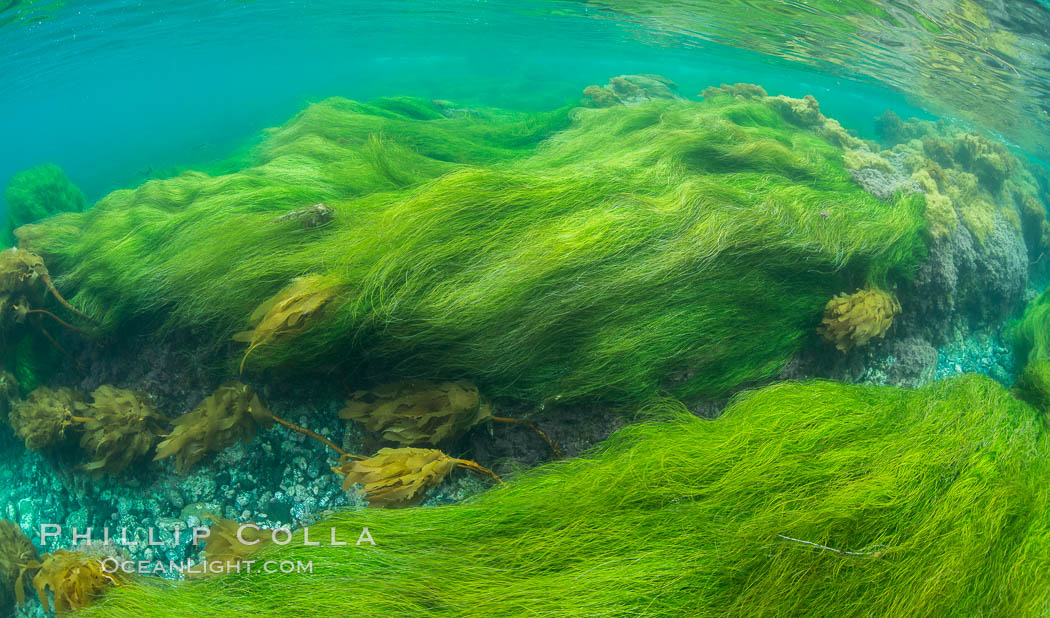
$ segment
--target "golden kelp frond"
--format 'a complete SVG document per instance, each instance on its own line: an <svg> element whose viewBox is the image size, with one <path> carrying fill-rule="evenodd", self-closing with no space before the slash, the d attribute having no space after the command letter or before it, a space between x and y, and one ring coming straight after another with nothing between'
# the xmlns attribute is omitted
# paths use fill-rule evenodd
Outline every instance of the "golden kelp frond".
<svg viewBox="0 0 1050 618"><path fill-rule="evenodd" d="M232 520L210 515L204 517L214 522L210 529L210 535L204 540L205 545L203 551L204 559L210 562L220 562L224 564L235 564L248 557L267 544L272 538L268 532L261 530L256 526L247 526Z"/></svg>
<svg viewBox="0 0 1050 618"><path fill-rule="evenodd" d="M24 583L21 577L23 570L31 563L37 561L37 552L30 540L24 535L18 525L5 519L0 521L0 613L12 612L15 600L20 605L24 600Z"/></svg>
<svg viewBox="0 0 1050 618"><path fill-rule="evenodd" d="M12 428L29 450L41 450L60 443L69 436L68 429L72 423L73 414L84 405L83 399L71 389L66 387L55 389L47 387L40 387L30 392L26 399L14 405L9 416L9 422Z"/></svg>
<svg viewBox="0 0 1050 618"><path fill-rule="evenodd" d="M365 495L372 506L397 507L415 505L424 498L425 491L440 484L456 463L455 459L438 450L414 448L384 448L371 458L346 462L335 471L344 475L343 489L347 491L357 482L364 486L358 493Z"/></svg>
<svg viewBox="0 0 1050 618"><path fill-rule="evenodd" d="M46 271L43 260L38 255L22 249L12 248L0 252L0 294L8 294L24 291Z"/></svg>
<svg viewBox="0 0 1050 618"><path fill-rule="evenodd" d="M79 444L93 459L82 468L98 473L104 471L115 473L124 469L133 462L149 453L160 438L169 423L168 419L156 411L153 406L133 391L102 385L92 393L93 401L86 409L87 418L83 420L83 435Z"/></svg>
<svg viewBox="0 0 1050 618"><path fill-rule="evenodd" d="M476 386L468 381L438 383L426 381L404 381L384 385L371 390L363 390L352 393L346 407L339 412L341 418L360 421L371 431L381 432L384 438L402 445L425 444L435 445L448 438L457 437L476 424L492 416L490 407L483 402Z"/></svg>
<svg viewBox="0 0 1050 618"><path fill-rule="evenodd" d="M842 293L834 297L826 304L824 317L818 331L829 341L835 344L836 348L845 353L855 346L864 346L871 338L883 336L893 323L893 319L901 310L900 304L892 295L877 288L868 288L849 295Z"/></svg>
<svg viewBox="0 0 1050 618"><path fill-rule="evenodd" d="M17 320L21 321L29 307L25 299L26 295L33 291L33 286L39 279L58 302L75 314L87 320L92 320L70 304L56 289L42 258L37 254L18 248L11 248L0 252L0 297L3 301L3 309L11 308Z"/></svg>
<svg viewBox="0 0 1050 618"><path fill-rule="evenodd" d="M233 335L235 340L250 343L239 368L242 372L247 358L252 351L260 346L300 334L309 328L321 314L322 310L336 294L336 288L323 277L319 275L311 275L296 279L291 285L261 304L253 313L250 319L254 329Z"/></svg>
<svg viewBox="0 0 1050 618"><path fill-rule="evenodd" d="M47 590L51 590L54 599L55 611L60 613L66 611L80 609L89 605L110 585L121 586L123 582L118 574L112 574L104 572L100 558L83 553L60 549L50 554L45 554L39 562L30 562L29 569L39 569L33 578L32 583L44 608L50 611Z"/></svg>
<svg viewBox="0 0 1050 618"><path fill-rule="evenodd" d="M221 450L239 440L247 440L254 436L257 424L267 425L272 422L272 415L249 386L239 383L230 383L222 386L198 405L195 409L174 421L174 428L167 438L157 445L155 461L174 455L179 473L184 474L208 452Z"/></svg>

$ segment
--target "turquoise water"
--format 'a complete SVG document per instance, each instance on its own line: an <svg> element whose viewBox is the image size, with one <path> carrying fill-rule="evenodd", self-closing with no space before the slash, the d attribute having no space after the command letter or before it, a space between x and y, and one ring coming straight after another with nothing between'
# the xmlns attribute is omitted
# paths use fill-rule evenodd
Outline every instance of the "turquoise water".
<svg viewBox="0 0 1050 618"><path fill-rule="evenodd" d="M402 94L529 109L545 109L578 99L583 87L619 74L654 73L669 75L688 97L715 83L758 82L773 94L816 95L827 114L869 137L874 117L889 108L904 116L925 115L904 92L881 88L862 75L842 70L830 75L814 67L703 39L659 34L628 15L580 2L416 2L292 2L265 0L247 2L182 2L175 10L166 2L12 2L0 14L0 131L9 147L0 150L0 186L16 171L46 162L58 163L92 200L173 166L191 166L223 157L258 134L260 127L278 125L308 102L335 95L364 100L383 95Z"/></svg>

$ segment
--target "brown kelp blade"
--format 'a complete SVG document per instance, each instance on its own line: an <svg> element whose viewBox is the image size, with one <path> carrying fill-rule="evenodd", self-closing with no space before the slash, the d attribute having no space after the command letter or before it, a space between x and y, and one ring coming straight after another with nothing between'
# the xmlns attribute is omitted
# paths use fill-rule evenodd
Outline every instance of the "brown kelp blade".
<svg viewBox="0 0 1050 618"><path fill-rule="evenodd" d="M372 431L381 433L383 438L404 446L423 444L437 445L441 441L459 436L478 423L491 417L490 406L483 401L476 386L467 380L440 383L421 380L413 380L385 384L370 390L361 390L351 393L347 405L339 412L340 418L359 421Z"/></svg>
<svg viewBox="0 0 1050 618"><path fill-rule="evenodd" d="M233 340L250 343L240 364L240 372L243 372L245 363L250 353L260 346L271 343L280 338L294 336L307 330L321 315L323 310L336 293L336 288L331 285L324 276L311 275L296 279L291 285L274 296L260 304L252 314L251 321L254 326L252 330L238 333L233 336Z"/></svg>
<svg viewBox="0 0 1050 618"><path fill-rule="evenodd" d="M455 466L488 476L501 483L501 479L492 471L472 461L453 458L437 449L406 448L383 448L373 457L357 460L344 460L344 464L332 470L345 476L343 487L347 492L355 484L359 483L364 487L357 492L366 496L372 506L395 508L418 504L425 496L426 491L440 484Z"/></svg>

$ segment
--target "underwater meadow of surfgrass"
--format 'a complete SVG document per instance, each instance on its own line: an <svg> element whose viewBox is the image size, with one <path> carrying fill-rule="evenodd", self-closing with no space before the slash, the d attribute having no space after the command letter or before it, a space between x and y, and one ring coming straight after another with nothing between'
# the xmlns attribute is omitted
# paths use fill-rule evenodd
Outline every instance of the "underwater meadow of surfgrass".
<svg viewBox="0 0 1050 618"><path fill-rule="evenodd" d="M85 213L66 213L17 230L22 246L44 256L60 288L108 333L135 318L163 316L165 330L189 326L211 333L218 344L246 328L256 307L306 274L336 300L304 333L251 351L246 369L277 367L293 374L325 367L364 381L391 374L405 378L454 379L468 375L487 393L531 400L593 398L634 403L665 387L678 396L714 396L775 374L813 330L829 297L869 285L890 286L913 273L924 252L923 196L899 194L886 203L869 195L846 174L840 148L786 118L768 103L724 96L700 102L656 101L634 107L564 109L544 114L442 110L434 103L400 98L361 104L334 98L311 106L265 138L241 171L213 177L193 171L111 194ZM330 223L308 228L281 215L315 201L335 211Z"/></svg>
<svg viewBox="0 0 1050 618"><path fill-rule="evenodd" d="M252 559L312 562L314 571L294 576L242 572L181 584L144 580L112 591L83 615L113 617L303 615L403 616L640 615L654 616L853 615L1038 615L1050 602L1046 565L1050 550L1047 435L1043 415L988 378L968 374L919 389L843 385L830 382L783 383L738 396L717 420L698 419L671 399L648 405L639 423L626 427L586 456L541 466L460 505L399 510L342 511L312 528L311 538L325 540L321 547L303 547L301 533L287 547L265 549ZM365 525L378 544L353 546ZM330 526L349 546L327 546Z"/></svg>

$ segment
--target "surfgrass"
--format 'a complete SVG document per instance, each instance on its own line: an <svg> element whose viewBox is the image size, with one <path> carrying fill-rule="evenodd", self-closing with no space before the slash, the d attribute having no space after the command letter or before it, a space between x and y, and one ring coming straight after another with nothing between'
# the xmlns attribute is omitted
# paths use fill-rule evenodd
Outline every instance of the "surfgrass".
<svg viewBox="0 0 1050 618"><path fill-rule="evenodd" d="M737 397L717 421L692 417L677 401L662 400L645 408L642 422L624 428L589 455L533 469L460 505L392 510L347 510L313 527L312 539L328 539L331 525L348 547L303 547L300 535L288 546L262 551L254 571L180 584L149 579L108 593L86 616L149 618L174 615L521 616L722 616L797 615L818 616L1041 615L1050 601L1050 493L1045 482L1050 460L1042 415L989 378L967 374L915 390L822 382L783 383ZM313 574L266 574L259 571L266 560L312 562ZM377 546L353 546L366 525Z"/></svg>
<svg viewBox="0 0 1050 618"><path fill-rule="evenodd" d="M1019 367L1038 360L1050 360L1050 291L1044 291L1026 307L1021 318L1010 325L1009 334L1013 344L1016 361Z"/></svg>
<svg viewBox="0 0 1050 618"><path fill-rule="evenodd" d="M134 317L164 316L167 328L207 328L219 342L246 328L253 309L302 275L321 274L338 289L328 311L303 335L252 350L247 370L337 371L355 384L377 378L473 379L486 394L563 401L587 397L627 403L641 401L662 389L680 397L716 396L776 373L815 328L830 296L866 285L888 286L912 272L923 253L923 198L899 196L889 203L872 198L848 179L838 148L790 123L764 104L723 97L703 102L658 101L636 107L561 110L540 114L454 109L411 99L391 99L365 104L335 98L312 105L260 143L252 166L217 178L193 172L112 194L84 214L65 214L18 230L22 245L43 255L64 294L114 333ZM321 201L334 210L330 224L310 229L278 216Z"/></svg>

